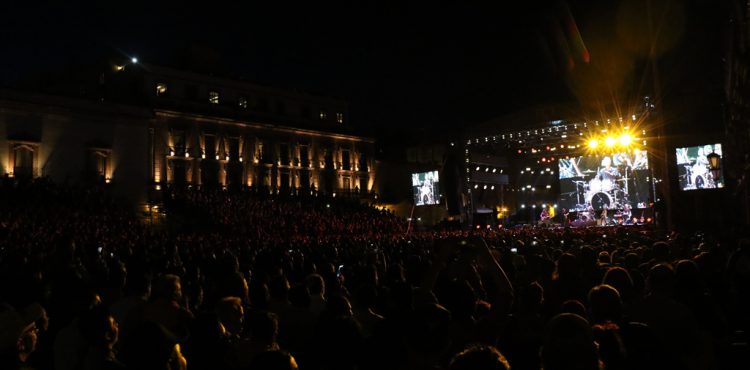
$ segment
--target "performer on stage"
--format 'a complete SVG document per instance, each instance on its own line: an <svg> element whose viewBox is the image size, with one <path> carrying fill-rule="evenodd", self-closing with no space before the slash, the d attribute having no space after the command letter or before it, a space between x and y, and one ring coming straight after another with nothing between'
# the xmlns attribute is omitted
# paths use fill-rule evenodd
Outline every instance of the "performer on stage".
<svg viewBox="0 0 750 370"><path fill-rule="evenodd" d="M543 208L541 213L540 216L540 222L546 224L548 224L551 216L547 207L541 207Z"/></svg>
<svg viewBox="0 0 750 370"><path fill-rule="evenodd" d="M626 202L623 207L622 213L625 220L630 220L632 216L632 212L630 204Z"/></svg>
<svg viewBox="0 0 750 370"><path fill-rule="evenodd" d="M425 179L422 186L420 188L420 199L422 200L422 204L434 204L433 187L431 182L429 179Z"/></svg>
<svg viewBox="0 0 750 370"><path fill-rule="evenodd" d="M631 166L631 170L642 170L647 168L648 166L647 151L636 148L634 150L634 159Z"/></svg>
<svg viewBox="0 0 750 370"><path fill-rule="evenodd" d="M607 212L608 214L608 209L607 205L604 205L601 212L601 216L598 222L600 226L606 226L608 223L608 217Z"/></svg>
<svg viewBox="0 0 750 370"><path fill-rule="evenodd" d="M601 164L602 168L598 171L598 178L603 181L615 181L620 176L617 168L613 167L611 158L609 156L605 156L602 160Z"/></svg>

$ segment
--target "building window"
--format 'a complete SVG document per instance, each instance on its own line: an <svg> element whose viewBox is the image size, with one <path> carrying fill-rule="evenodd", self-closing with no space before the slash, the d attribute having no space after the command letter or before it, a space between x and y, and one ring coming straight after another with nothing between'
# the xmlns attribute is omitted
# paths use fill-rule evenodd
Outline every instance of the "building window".
<svg viewBox="0 0 750 370"><path fill-rule="evenodd" d="M269 164L273 163L272 146L267 143L265 143L261 141L258 145L259 156L262 163Z"/></svg>
<svg viewBox="0 0 750 370"><path fill-rule="evenodd" d="M34 165L35 153L38 148L37 146L24 144L16 144L13 149L13 173L15 177L22 178L31 178L35 176Z"/></svg>
<svg viewBox="0 0 750 370"><path fill-rule="evenodd" d="M168 91L168 87L166 83L161 82L156 84L156 95L159 96L166 96L166 95Z"/></svg>
<svg viewBox="0 0 750 370"><path fill-rule="evenodd" d="M324 164L326 169L333 169L334 165L333 150L325 147L324 152Z"/></svg>
<svg viewBox="0 0 750 370"><path fill-rule="evenodd" d="M186 136L185 131L181 130L171 130L170 133L172 141L172 153L170 153L170 156L183 156L187 152L186 141Z"/></svg>
<svg viewBox="0 0 750 370"><path fill-rule="evenodd" d="M306 145L301 145L300 148L300 163L302 167L309 167L310 161L309 163L308 150L308 146Z"/></svg>
<svg viewBox="0 0 750 370"><path fill-rule="evenodd" d="M343 113L339 112L337 113L336 114L336 122L340 124L342 124L344 119L343 117Z"/></svg>
<svg viewBox="0 0 750 370"><path fill-rule="evenodd" d="M216 149L216 138L214 135L204 134L204 153L205 159L213 160L216 159L217 154Z"/></svg>
<svg viewBox="0 0 750 370"><path fill-rule="evenodd" d="M327 118L327 112L324 110L320 110L319 116L321 121L325 121Z"/></svg>
<svg viewBox="0 0 750 370"><path fill-rule="evenodd" d="M240 96L238 99L238 106L243 109L247 109L248 105L247 98L243 96Z"/></svg>
<svg viewBox="0 0 750 370"><path fill-rule="evenodd" d="M108 180L109 166L109 159L112 151L108 149L90 148L88 155L87 168L89 179L96 181L103 181Z"/></svg>
<svg viewBox="0 0 750 370"><path fill-rule="evenodd" d="M349 150L342 150L342 164L343 170L349 170L351 169L350 152Z"/></svg>
<svg viewBox="0 0 750 370"><path fill-rule="evenodd" d="M359 160L359 169L360 171L367 172L368 170L367 157L365 153L360 153Z"/></svg>
<svg viewBox="0 0 750 370"><path fill-rule="evenodd" d="M290 179L291 181L290 173L287 171L281 171L280 176L280 189L285 190L289 189L290 185Z"/></svg>
<svg viewBox="0 0 750 370"><path fill-rule="evenodd" d="M212 104L219 104L219 92L215 91L209 91L208 98L209 96L209 102Z"/></svg>
<svg viewBox="0 0 750 370"><path fill-rule="evenodd" d="M286 143L282 143L279 145L279 149L280 159L281 165L289 165L289 145Z"/></svg>
<svg viewBox="0 0 750 370"><path fill-rule="evenodd" d="M231 160L239 160L241 155L240 150L240 138L238 137L231 137L227 140L229 140L229 152L228 154Z"/></svg>

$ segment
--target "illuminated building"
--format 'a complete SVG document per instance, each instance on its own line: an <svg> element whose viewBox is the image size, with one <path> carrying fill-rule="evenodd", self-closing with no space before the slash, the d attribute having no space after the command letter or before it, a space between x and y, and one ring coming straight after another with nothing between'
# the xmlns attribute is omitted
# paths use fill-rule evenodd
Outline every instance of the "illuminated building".
<svg viewBox="0 0 750 370"><path fill-rule="evenodd" d="M235 80L204 75L141 63L123 63L111 65L101 77L96 95L84 98L24 93L10 90L0 91L0 174L18 177L48 176L56 181L102 181L129 195L141 198L150 190L167 186L186 186L228 188L263 187L275 192L314 190L327 194L362 196L375 194L374 139L354 135L348 123L348 105L342 100Z"/></svg>

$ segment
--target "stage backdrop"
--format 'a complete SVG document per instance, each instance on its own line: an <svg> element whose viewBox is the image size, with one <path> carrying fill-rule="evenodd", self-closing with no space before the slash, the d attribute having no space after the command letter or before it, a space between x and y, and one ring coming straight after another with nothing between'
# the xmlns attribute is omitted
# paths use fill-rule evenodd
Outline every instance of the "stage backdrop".
<svg viewBox="0 0 750 370"><path fill-rule="evenodd" d="M676 148L676 159L679 179L680 189L685 190L708 189L723 188L724 184L723 173L715 180L709 169L709 164L707 156L712 152L722 156L722 149L721 144L708 144L699 146Z"/></svg>
<svg viewBox="0 0 750 370"><path fill-rule="evenodd" d="M600 210L605 208L610 209L626 209L647 208L650 194L649 187L650 173L648 169L648 160L646 151L635 149L633 151L593 156L584 156L559 160L559 171L560 191L559 206L572 211Z"/></svg>
<svg viewBox="0 0 750 370"><path fill-rule="evenodd" d="M416 206L431 205L439 204L440 200L439 185L439 178L438 171L429 171L431 172L412 173L412 182L414 201Z"/></svg>

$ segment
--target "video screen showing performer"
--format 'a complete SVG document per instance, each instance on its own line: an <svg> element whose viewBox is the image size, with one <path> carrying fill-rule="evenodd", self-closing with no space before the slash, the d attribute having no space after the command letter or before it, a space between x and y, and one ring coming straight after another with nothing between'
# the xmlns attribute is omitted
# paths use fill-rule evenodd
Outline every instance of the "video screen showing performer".
<svg viewBox="0 0 750 370"><path fill-rule="evenodd" d="M589 212L596 212L599 216L602 210L607 209L610 216L624 211L629 212L633 209L648 207L649 191L648 181L649 177L647 152L638 148L632 151L596 156L583 156L559 160L560 197L559 202L560 206L572 212L584 213Z"/></svg>
<svg viewBox="0 0 750 370"><path fill-rule="evenodd" d="M708 144L699 146L676 148L676 158L680 188L683 190L689 190L723 188L724 184L723 173L718 178L714 178L709 166L708 155L712 153L718 154L721 159L722 153L722 149L721 144Z"/></svg>
<svg viewBox="0 0 750 370"><path fill-rule="evenodd" d="M416 206L431 205L435 205L440 203L439 185L439 178L438 171L429 171L431 172L413 173L412 176L412 181L414 201Z"/></svg>

